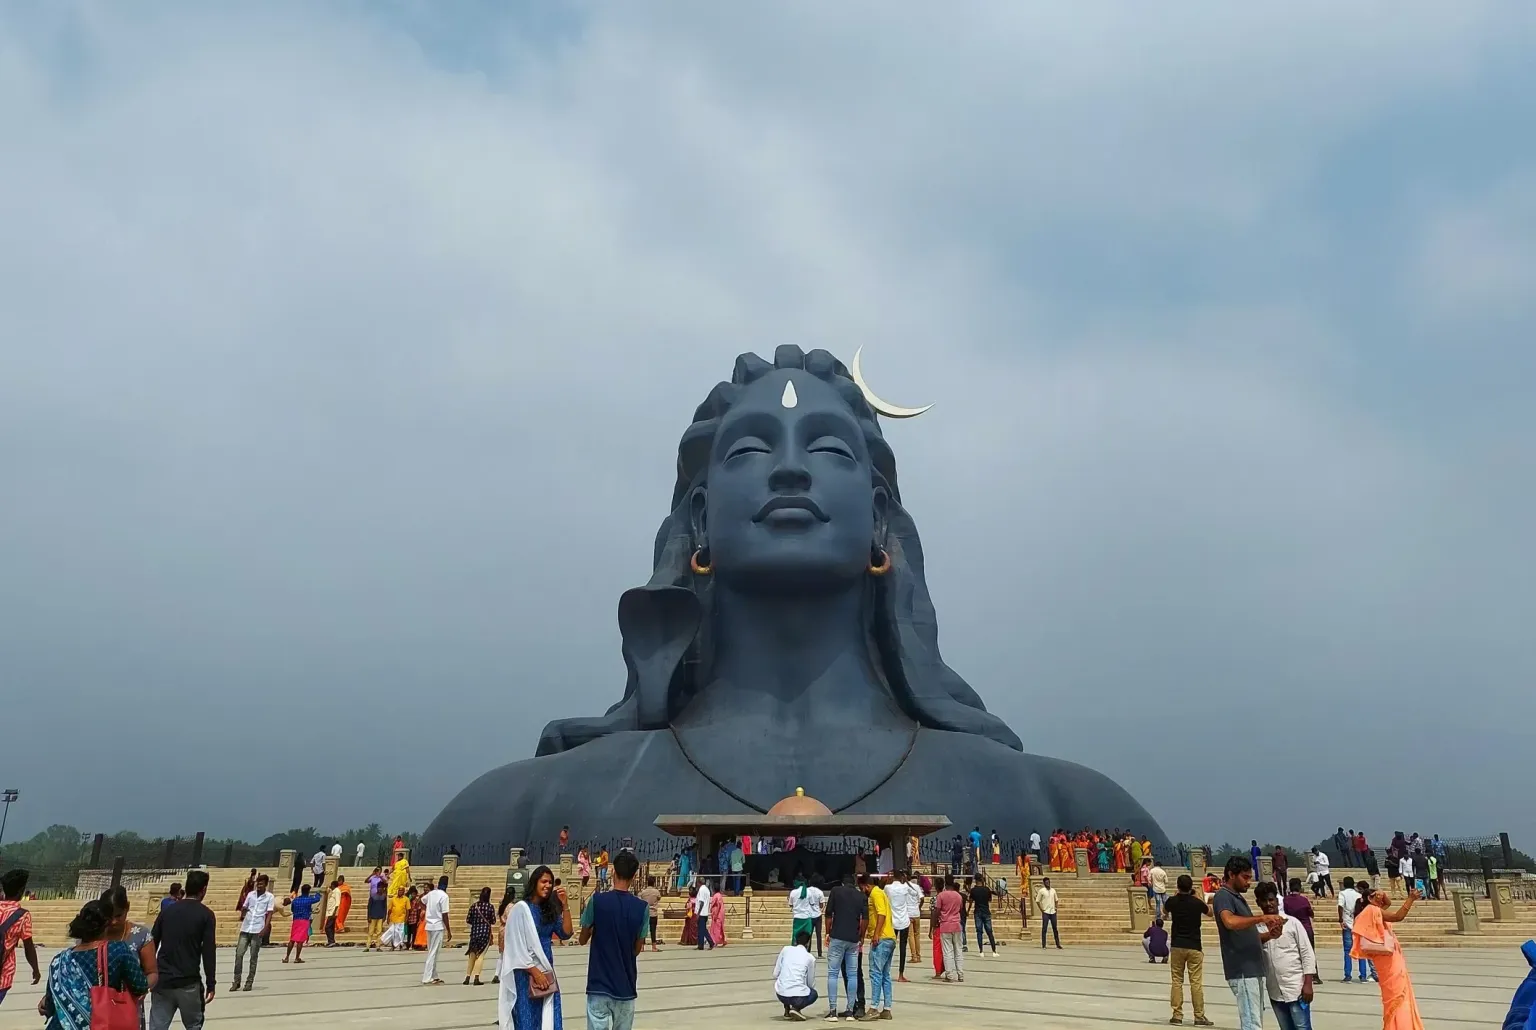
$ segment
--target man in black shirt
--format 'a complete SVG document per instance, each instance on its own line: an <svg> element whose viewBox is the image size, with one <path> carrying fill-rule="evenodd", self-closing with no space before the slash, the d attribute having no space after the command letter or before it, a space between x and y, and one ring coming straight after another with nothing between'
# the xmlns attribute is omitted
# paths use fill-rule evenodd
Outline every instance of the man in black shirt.
<svg viewBox="0 0 1536 1030"><path fill-rule="evenodd" d="M966 876L959 891L962 902L960 917L961 929L960 933L962 952L968 952L968 936L967 927L970 916L971 902L971 893L974 881L972 876Z"/></svg>
<svg viewBox="0 0 1536 1030"><path fill-rule="evenodd" d="M828 986L829 1017L838 1014L836 1008L839 979L844 982L850 1008L841 1014L850 1018L858 994L863 988L857 969L861 954L861 943L867 930L868 900L864 893L854 887L847 877L843 882L831 891L825 907L825 919L828 926Z"/></svg>
<svg viewBox="0 0 1536 1030"><path fill-rule="evenodd" d="M187 875L184 898L161 911L152 928L152 938L157 946L158 982L151 995L151 1007L148 1030L168 1030L174 1015L179 1013L185 1030L202 1030L204 1019L204 1008L213 1000L215 992L216 917L202 902L210 878L203 870L194 870Z"/></svg>
<svg viewBox="0 0 1536 1030"><path fill-rule="evenodd" d="M998 955L997 946L993 932L990 905L993 893L982 878L970 889L969 898L978 944L978 954L984 954L983 931L991 945L993 956Z"/></svg>
<svg viewBox="0 0 1536 1030"><path fill-rule="evenodd" d="M1177 879L1177 893L1165 903L1164 911L1171 921L1170 951L1172 1023L1182 1024L1183 984L1185 971L1188 970L1195 1026L1213 1026L1204 1011L1203 983L1203 955L1201 933L1201 917L1211 914L1209 907L1200 895L1195 894L1192 877L1186 874Z"/></svg>

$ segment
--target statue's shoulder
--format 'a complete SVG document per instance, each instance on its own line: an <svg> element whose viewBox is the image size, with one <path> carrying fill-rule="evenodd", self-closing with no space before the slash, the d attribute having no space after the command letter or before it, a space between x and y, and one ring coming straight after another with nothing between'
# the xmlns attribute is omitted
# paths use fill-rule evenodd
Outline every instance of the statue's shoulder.
<svg viewBox="0 0 1536 1030"><path fill-rule="evenodd" d="M731 801L690 766L669 730L614 732L562 752L511 763L485 773L460 792L435 819L423 839L429 843L475 840L507 841L523 844L557 838L561 826L570 826L576 832L602 832L603 836L646 838L660 835L652 822L660 813L732 811Z"/></svg>
<svg viewBox="0 0 1536 1030"><path fill-rule="evenodd" d="M902 811L913 814L944 813L962 830L978 825L985 832L995 828L1004 836L1022 835L1043 826L1084 825L1146 828L1156 842L1165 840L1156 822L1128 791L1102 772L1069 761L1014 750L991 739L948 731L924 729L920 731L905 765L872 796L855 808L864 811Z"/></svg>

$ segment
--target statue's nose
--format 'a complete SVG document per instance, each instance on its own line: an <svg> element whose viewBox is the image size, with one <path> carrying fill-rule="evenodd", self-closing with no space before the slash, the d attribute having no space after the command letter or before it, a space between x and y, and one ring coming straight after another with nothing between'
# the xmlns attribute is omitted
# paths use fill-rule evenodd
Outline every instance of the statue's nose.
<svg viewBox="0 0 1536 1030"><path fill-rule="evenodd" d="M794 458L784 458L772 471L769 478L770 489L778 492L807 491L811 484L811 477L804 465Z"/></svg>

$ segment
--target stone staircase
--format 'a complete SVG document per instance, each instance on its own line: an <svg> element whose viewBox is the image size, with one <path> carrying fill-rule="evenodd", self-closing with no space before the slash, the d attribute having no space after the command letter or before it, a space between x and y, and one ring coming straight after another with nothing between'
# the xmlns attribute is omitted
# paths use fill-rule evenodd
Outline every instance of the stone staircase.
<svg viewBox="0 0 1536 1030"><path fill-rule="evenodd" d="M1138 939L1130 930L1129 882L1126 874L1078 876L1068 873L1051 876L1059 895L1059 921L1063 945L1122 945ZM1394 928L1405 945L1412 947L1515 947L1536 935L1536 902L1515 902L1515 919L1495 923L1492 903L1481 897L1476 902L1481 925L1480 935L1458 935L1451 901L1419 901L1408 919ZM743 940L747 929L749 905L752 939L769 942L788 941L792 923L786 891L758 890L747 896L725 896L727 940ZM504 895L507 866L459 866L449 891L456 944L468 939L464 915L484 887L490 887L493 904ZM204 901L218 917L219 944L232 946L238 934L237 900L248 870L209 868L210 886ZM76 900L28 902L36 938L45 948L67 944L66 927L83 903ZM354 891L347 932L338 936L338 943L360 947L366 939L366 879L372 867L339 869ZM1313 899L1315 934L1321 948L1337 950L1341 934L1333 899ZM679 891L665 891L658 933L664 942L676 943L681 938L686 898ZM1018 944L1021 927L1016 898L993 903L994 933L999 942ZM134 920L152 923L171 879L130 891ZM556 867L577 913L596 882L584 892L574 872ZM988 882L1003 880L1011 891L1015 889L1013 867L998 865L984 868ZM290 921L284 909L273 920L273 942L286 941ZM265 868L280 897L285 895L292 873ZM414 866L413 880L435 883L443 868ZM1217 933L1213 921L1205 920L1206 948L1217 947ZM1027 940L1038 942L1039 919L1031 907ZM661 884L667 867L654 863L641 875L655 875ZM1170 883L1180 872L1170 868Z"/></svg>

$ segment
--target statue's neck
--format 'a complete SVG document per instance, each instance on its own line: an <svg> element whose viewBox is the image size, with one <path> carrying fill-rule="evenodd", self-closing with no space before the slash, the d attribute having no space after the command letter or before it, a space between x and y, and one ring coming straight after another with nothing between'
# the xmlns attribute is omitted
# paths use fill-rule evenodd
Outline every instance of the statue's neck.
<svg viewBox="0 0 1536 1030"><path fill-rule="evenodd" d="M797 712L875 718L898 711L874 668L866 639L863 583L856 582L841 592L783 597L742 594L722 584L716 585L714 638L717 642L707 694L785 718Z"/></svg>

